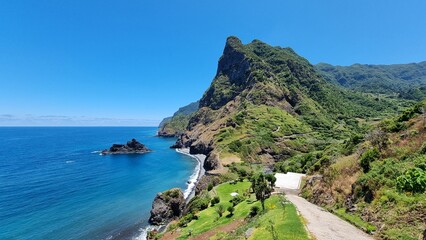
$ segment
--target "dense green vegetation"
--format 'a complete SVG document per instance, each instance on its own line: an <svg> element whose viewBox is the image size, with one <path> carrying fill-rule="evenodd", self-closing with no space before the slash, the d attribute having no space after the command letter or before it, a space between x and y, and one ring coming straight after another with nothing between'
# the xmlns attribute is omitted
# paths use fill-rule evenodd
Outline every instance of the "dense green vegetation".
<svg viewBox="0 0 426 240"><path fill-rule="evenodd" d="M256 229L249 239L287 237L293 239L307 239L304 230L297 230L301 224L300 219L292 217L292 204L281 205L284 200L277 196L269 197L270 191L256 193L256 184L252 184L253 193L248 190L250 183L242 179L254 179L267 168L279 172L303 172L312 175L302 193L309 200L326 208L357 226L383 239L415 239L419 237L424 226L426 207L426 129L426 102L416 103L412 100L422 99L426 94L426 63L387 66L355 65L348 67L336 67L324 64L314 66L289 48L273 47L257 40L245 45L237 38L229 37L216 76L200 101L199 109L187 119L186 133L180 139L197 151L208 154L206 162L218 169L221 181L234 180L236 184L209 185L189 203L188 212L177 225L181 228L181 240L230 223L234 219L246 219L245 224L228 236L218 234L212 239L240 239L250 226ZM240 195L231 199L229 193L237 189ZM265 200L266 213L262 211L261 203L255 200ZM270 189L271 184L267 183L258 189ZM295 236L287 235L291 225ZM220 164L210 164L215 162L215 156Z"/></svg>
<svg viewBox="0 0 426 240"><path fill-rule="evenodd" d="M424 229L424 222L426 210L426 157L424 143L426 139L426 117L425 113L426 101L423 101L408 109L398 116L384 120L366 136L365 140L354 149L354 153L347 156L342 155L335 158L329 165L325 165L313 173L319 173L322 177L320 181L314 180L304 188L303 196L316 203L325 206L344 218L367 231L376 232L376 236L383 239L419 239Z"/></svg>
<svg viewBox="0 0 426 240"><path fill-rule="evenodd" d="M419 63L386 65L366 65L356 64L349 66L334 66L322 63L315 66L327 81L344 87L350 89L362 92L369 92L377 94L378 98L382 94L390 95L407 99L418 100L424 99L426 96L426 62Z"/></svg>
<svg viewBox="0 0 426 240"><path fill-rule="evenodd" d="M203 142L213 141L212 147L220 156L225 157L230 155L237 156L243 161L255 163L278 163L277 170L305 172L322 159L321 155L306 155L318 151L323 151L332 144L350 139L357 135L363 135L367 128L364 122L391 115L409 105L409 101L348 90L327 82L307 60L299 56L290 48L273 47L257 40L244 46L236 37L230 37L220 61L217 75L200 101L200 111L190 120L189 129L196 129L194 137L189 135L188 139L207 139Z"/></svg>

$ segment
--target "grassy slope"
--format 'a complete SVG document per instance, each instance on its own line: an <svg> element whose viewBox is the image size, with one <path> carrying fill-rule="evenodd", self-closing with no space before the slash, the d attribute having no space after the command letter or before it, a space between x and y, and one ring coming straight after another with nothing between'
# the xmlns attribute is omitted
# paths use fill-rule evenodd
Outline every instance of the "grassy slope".
<svg viewBox="0 0 426 240"><path fill-rule="evenodd" d="M236 230L233 234L224 236L219 233L211 239L244 239L244 232L249 227L256 227L250 239L263 239L261 240L272 239L271 234L267 229L270 225L269 220L272 220L275 228L280 239L309 239L301 219L298 215L294 206L288 203L282 205L283 199L281 196L275 195L268 199L265 204L267 209L265 213L251 219L249 219L248 223ZM209 192L211 196L220 196L220 203L201 211L197 215L199 220L193 220L185 227L181 228L181 233L179 239L188 239L190 230L192 232L192 236L196 236L211 229L228 224L239 219L244 219L249 215L251 206L256 206L260 207L260 202L256 201L253 194L247 199L236 206L234 214L232 216L226 211L220 219L215 210L218 205L222 204L226 208L232 204L228 201L232 199L230 193L235 192L242 194L248 190L252 183L245 181L234 184L224 183L219 185Z"/></svg>
<svg viewBox="0 0 426 240"><path fill-rule="evenodd" d="M233 204L228 201L233 197L229 194L233 192L238 192L241 194L245 191L250 187L250 182L246 181L247 182L239 182L234 185L227 183L222 184L218 186L213 190L212 190L211 194L212 196L214 191L220 198L220 202L214 207L210 207L198 213L198 220L194 220L188 224L188 226L182 229L181 239L186 239L190 230L192 230L192 235L195 236L206 231L214 228L221 225L226 224L236 219L244 218L248 215L251 206L256 205L261 205L257 203L253 197L239 204L235 208L235 214L231 217L228 212L225 212L221 218L218 218L218 215L215 210L218 205L223 205L226 209Z"/></svg>
<svg viewBox="0 0 426 240"><path fill-rule="evenodd" d="M277 196L273 196L267 203L268 212L261 216L259 220L259 227L255 230L253 234L249 239L254 240L258 239L265 240L273 239L271 233L268 229L272 223L276 232L278 239L289 239L298 240L309 239L305 228L301 218L297 213L295 206L289 203L283 204L281 198Z"/></svg>

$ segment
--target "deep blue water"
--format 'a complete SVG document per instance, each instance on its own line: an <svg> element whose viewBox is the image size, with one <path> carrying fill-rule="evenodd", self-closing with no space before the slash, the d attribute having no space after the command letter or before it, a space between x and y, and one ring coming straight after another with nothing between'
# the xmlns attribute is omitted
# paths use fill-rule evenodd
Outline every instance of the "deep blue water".
<svg viewBox="0 0 426 240"><path fill-rule="evenodd" d="M146 224L153 199L158 192L174 187L187 188L186 183L197 164L195 160L187 156L180 154L169 148L176 140L155 137L156 128L148 127L4 127L0 129L0 239L126 239L137 234L138 230ZM139 155L114 155L102 156L92 152L108 148L113 143L124 143L134 137L155 152Z"/></svg>

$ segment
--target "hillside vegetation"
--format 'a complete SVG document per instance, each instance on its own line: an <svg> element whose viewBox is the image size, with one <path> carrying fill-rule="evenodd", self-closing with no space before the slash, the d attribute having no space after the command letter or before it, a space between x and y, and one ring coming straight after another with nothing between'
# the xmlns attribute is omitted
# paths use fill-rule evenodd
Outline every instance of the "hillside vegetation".
<svg viewBox="0 0 426 240"><path fill-rule="evenodd" d="M400 115L396 117L384 120L367 134L365 138L353 152L346 156L340 156L333 159L328 164L320 166L320 170L312 172L303 191L303 196L314 203L327 207L338 215L348 220L367 231L376 232L376 236L382 239L420 239L426 223L426 129L426 100L410 108Z"/></svg>
<svg viewBox="0 0 426 240"><path fill-rule="evenodd" d="M302 58L289 48L273 47L257 40L245 45L236 37L229 37L222 56L219 61L218 71L211 85L200 100L200 108L191 118L184 136L180 138L181 146L190 147L192 153L201 153L209 155L204 168L208 170L222 169L223 165L242 161L254 163L263 163L272 166L277 162L282 162L294 156L323 149L332 142L338 142L349 138L355 133L362 132L364 128L361 123L369 119L385 116L397 112L402 106L406 106L408 102L384 97L378 98L373 94L350 91L327 82L306 59ZM308 161L298 163L303 171L313 166L319 159L313 158Z"/></svg>
<svg viewBox="0 0 426 240"><path fill-rule="evenodd" d="M302 193L310 201L324 207L357 226L381 239L419 239L426 225L426 129L426 102L417 103L412 100L422 98L422 85L426 75L424 71L425 63L387 66L354 65L350 67L338 67L322 64L315 66L289 48L273 47L257 40L245 45L237 37L229 37L219 62L216 76L200 100L198 109L187 117L175 147L188 147L193 154L201 153L207 155L204 165L207 174L197 183L195 196L187 206L187 213L178 223L180 239L209 233L213 229L234 229L233 233L209 235L213 239L240 239L248 229L255 228L248 239L262 239L272 235L271 229L287 229L292 224L300 225L292 215L292 204L274 212L271 207L261 216L251 214L250 205L259 205L250 191L243 190L244 201L230 207L227 183L214 187L220 183L239 180L234 189L250 187L243 179L252 179L260 172L301 172L309 175ZM248 215L259 216L250 221L230 226L231 219L241 219ZM266 200L266 205L277 206L284 201L277 195ZM288 231L278 233L293 239L306 239L305 234L294 226L293 231L301 235L291 237L287 235ZM217 203L215 197L226 200L221 209L211 207ZM222 218L222 214L229 208L229 219ZM281 214L289 214L287 219L277 218Z"/></svg>
<svg viewBox="0 0 426 240"><path fill-rule="evenodd" d="M229 240L246 239L284 239L305 240L309 239L302 220L296 211L296 208L285 199L283 195L275 195L266 200L265 205L265 211L261 210L260 202L256 201L255 197L250 191L250 182L246 181L236 183L232 182L227 182L219 185L209 191L205 191L196 198L191 201L190 206L201 206L201 208L194 208L178 221L170 224L166 233L157 235L153 234L152 238L167 239L197 239L201 237L203 239ZM229 194L235 192L240 194L234 197ZM223 212L219 214L218 208L222 208ZM203 207L201 202L207 202ZM232 206L232 213L229 211Z"/></svg>
<svg viewBox="0 0 426 240"><path fill-rule="evenodd" d="M333 66L328 64L322 63L315 66L327 81L346 88L358 91L390 95L396 97L414 100L420 100L426 98L426 62L421 62L419 63L386 65L368 65L356 64L349 66Z"/></svg>

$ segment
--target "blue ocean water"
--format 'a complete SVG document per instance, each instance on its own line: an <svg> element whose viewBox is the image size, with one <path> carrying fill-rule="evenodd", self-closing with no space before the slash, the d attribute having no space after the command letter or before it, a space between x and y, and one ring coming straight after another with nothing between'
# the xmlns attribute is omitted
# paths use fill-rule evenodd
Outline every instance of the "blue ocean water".
<svg viewBox="0 0 426 240"><path fill-rule="evenodd" d="M187 188L186 183L198 163L190 157L180 154L169 148L176 140L155 137L156 128L149 127L3 127L0 130L0 239L130 239L138 233L142 227L146 225L153 198L159 192L174 187ZM94 151L105 149L114 143L124 143L134 137L154 151L141 155L113 155L101 156Z"/></svg>

